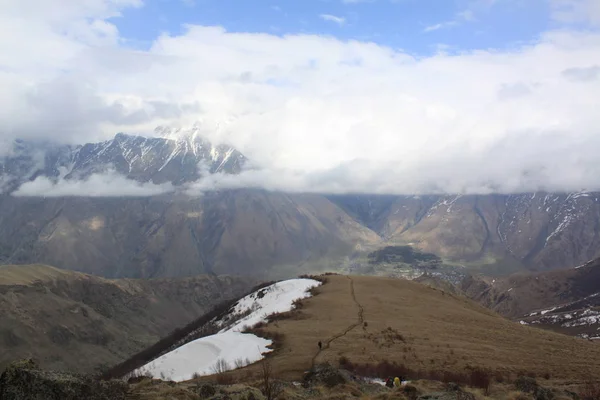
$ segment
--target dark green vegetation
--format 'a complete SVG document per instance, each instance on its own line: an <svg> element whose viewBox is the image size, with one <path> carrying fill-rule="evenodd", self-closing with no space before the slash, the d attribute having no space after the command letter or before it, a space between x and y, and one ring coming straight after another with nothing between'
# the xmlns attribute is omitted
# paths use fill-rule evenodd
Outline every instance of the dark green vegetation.
<svg viewBox="0 0 600 400"><path fill-rule="evenodd" d="M100 381L91 376L66 374L57 372L44 371L32 360L25 360L9 365L0 377L0 399L5 400L119 400L125 400L129 389L127 383L120 381L112 381L108 382Z"/></svg>
<svg viewBox="0 0 600 400"><path fill-rule="evenodd" d="M381 249L369 253L367 257L370 264L391 263L409 264L414 267L425 267L434 268L441 264L442 260L434 254L419 251L410 246L388 246Z"/></svg>

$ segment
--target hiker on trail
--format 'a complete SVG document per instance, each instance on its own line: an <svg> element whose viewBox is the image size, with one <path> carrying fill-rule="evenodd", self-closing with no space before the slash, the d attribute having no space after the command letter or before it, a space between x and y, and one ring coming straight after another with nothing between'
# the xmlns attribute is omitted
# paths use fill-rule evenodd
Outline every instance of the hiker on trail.
<svg viewBox="0 0 600 400"><path fill-rule="evenodd" d="M385 386L389 388L392 388L393 386L393 379L392 377L388 377L386 381L385 382Z"/></svg>
<svg viewBox="0 0 600 400"><path fill-rule="evenodd" d="M322 342L320 341L319 340L318 345L318 346L321 351L322 347Z"/></svg>
<svg viewBox="0 0 600 400"><path fill-rule="evenodd" d="M399 377L395 377L393 383L394 387L398 388L399 387L401 386L401 381Z"/></svg>

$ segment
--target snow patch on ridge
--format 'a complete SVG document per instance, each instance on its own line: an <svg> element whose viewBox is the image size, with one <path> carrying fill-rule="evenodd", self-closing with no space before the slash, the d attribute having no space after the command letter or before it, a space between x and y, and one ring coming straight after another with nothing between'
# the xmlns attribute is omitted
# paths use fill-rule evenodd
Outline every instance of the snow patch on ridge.
<svg viewBox="0 0 600 400"><path fill-rule="evenodd" d="M232 369L240 365L245 365L259 361L263 358L263 354L272 351L268 348L273 342L249 333L242 333L245 328L253 326L266 320L269 315L293 310L295 300L310 297L308 290L322 283L311 279L294 279L276 283L261 289L239 300L225 317L211 321L222 329L216 334L191 341L170 352L163 355L133 372L137 374L150 375L155 378L179 381L191 380L194 374L203 375L214 374L216 362L222 362L222 369Z"/></svg>
<svg viewBox="0 0 600 400"><path fill-rule="evenodd" d="M242 318L232 322L226 318L219 321L214 321L220 326L225 326L219 333L231 331L239 332L243 331L246 327L251 327L261 322L266 322L266 317L272 314L286 312L293 309L293 302L298 299L302 299L310 296L308 290L316 286L320 285L320 282L310 279L294 279L276 283L272 285L257 291L239 300L233 308L228 317L235 318L236 315L247 315Z"/></svg>

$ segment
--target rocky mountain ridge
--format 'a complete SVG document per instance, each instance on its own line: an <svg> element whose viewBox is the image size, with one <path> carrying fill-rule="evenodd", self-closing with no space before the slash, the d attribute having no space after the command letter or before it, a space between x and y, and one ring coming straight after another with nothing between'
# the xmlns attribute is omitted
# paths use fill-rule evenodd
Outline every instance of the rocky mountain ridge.
<svg viewBox="0 0 600 400"><path fill-rule="evenodd" d="M245 161L245 157L238 151L228 145L214 145L198 136L184 135L175 138L167 137L158 137L150 138L119 133L112 139L97 143L90 143L74 146L46 142L14 141L13 146L0 161L0 175L5 191L14 190L21 184L41 176L54 179L84 179L95 173L101 173L112 170L128 178L141 182L151 182L157 184L168 182L176 185L197 180L205 173L239 173Z"/></svg>

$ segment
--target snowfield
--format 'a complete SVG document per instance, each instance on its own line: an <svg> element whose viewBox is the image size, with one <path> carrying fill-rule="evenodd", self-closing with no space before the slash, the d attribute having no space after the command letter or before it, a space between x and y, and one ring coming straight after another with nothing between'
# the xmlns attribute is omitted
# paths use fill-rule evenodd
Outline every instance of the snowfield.
<svg viewBox="0 0 600 400"><path fill-rule="evenodd" d="M228 317L234 317L237 315L249 313L249 314L221 330L219 333L231 331L239 332L243 331L246 327L251 327L260 322L265 321L267 316L276 313L286 312L292 310L294 301L298 299L302 299L310 296L308 290L316 286L320 285L320 282L310 279L294 279L276 283L272 285L257 291L239 300ZM227 325L227 319L217 322L223 326Z"/></svg>
<svg viewBox="0 0 600 400"><path fill-rule="evenodd" d="M247 327L251 327L260 322L266 321L266 317L274 313L286 312L293 309L295 300L310 297L308 290L321 284L318 280L307 279L294 279L276 283L255 292L239 300L232 308L229 314L222 319L212 321L222 328L219 333L194 340L150 362L134 372L136 374L150 375L154 378L179 382L191 379L194 374L203 375L209 375L217 372L216 365L220 363L220 370L227 370L242 366L259 361L263 358L263 354L272 351L268 348L273 342L249 333L240 333Z"/></svg>
<svg viewBox="0 0 600 400"><path fill-rule="evenodd" d="M272 344L270 340L260 338L252 334L244 334L237 332L226 332L198 339L188 343L160 357L141 368L138 372L145 375L151 375L155 378L179 382L192 379L194 374L203 375L214 374L216 365L218 360L223 360L225 369L234 369L237 362L244 366L262 359L262 353L272 351L266 347Z"/></svg>

